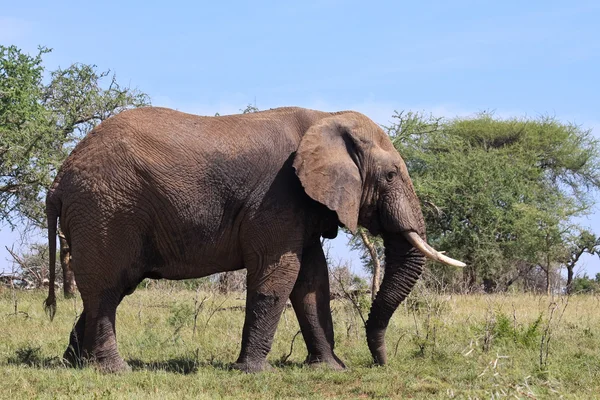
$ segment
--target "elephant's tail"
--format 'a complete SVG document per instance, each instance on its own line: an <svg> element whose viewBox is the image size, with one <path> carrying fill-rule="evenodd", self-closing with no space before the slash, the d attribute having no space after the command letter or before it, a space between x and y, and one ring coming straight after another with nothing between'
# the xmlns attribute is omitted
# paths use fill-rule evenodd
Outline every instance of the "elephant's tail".
<svg viewBox="0 0 600 400"><path fill-rule="evenodd" d="M48 198L46 205L46 210L48 230L49 258L49 294L47 298L44 302L44 308L46 313L52 322L56 312L56 296L55 292L56 268L56 247L57 225L57 221L59 214L59 212L55 204Z"/></svg>

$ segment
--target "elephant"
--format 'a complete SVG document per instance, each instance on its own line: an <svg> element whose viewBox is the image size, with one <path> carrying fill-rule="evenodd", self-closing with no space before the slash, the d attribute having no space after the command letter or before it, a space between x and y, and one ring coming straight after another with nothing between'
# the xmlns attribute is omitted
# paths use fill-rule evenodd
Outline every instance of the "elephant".
<svg viewBox="0 0 600 400"><path fill-rule="evenodd" d="M247 299L240 354L233 368L255 373L270 367L266 360L282 311L290 298L307 347L307 362L341 369L346 367L334 352L334 339L329 292L328 269L320 238L335 238L340 227L356 232L358 224L384 240L386 268L381 287L372 304L366 326L367 343L375 363L386 364L385 333L390 317L411 290L421 273L426 257L454 266L464 265L427 245L421 207L404 162L385 132L366 116L354 111L327 112L291 107L238 115L204 117L158 107L144 107L123 112L102 122L79 142L59 170L46 198L51 280L45 306L52 318L57 308L54 290L56 235L59 224L71 250L71 263L84 308L73 329L64 358L71 362L86 360L105 372L118 372L130 368L118 353L115 324L117 306L144 278L180 280L247 268Z"/></svg>

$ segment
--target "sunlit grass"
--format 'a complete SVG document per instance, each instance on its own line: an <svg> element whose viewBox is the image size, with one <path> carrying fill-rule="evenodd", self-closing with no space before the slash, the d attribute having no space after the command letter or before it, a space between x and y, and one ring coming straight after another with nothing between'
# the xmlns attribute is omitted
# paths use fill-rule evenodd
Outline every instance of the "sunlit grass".
<svg viewBox="0 0 600 400"><path fill-rule="evenodd" d="M117 329L120 352L133 368L133 372L117 375L105 375L92 368L76 369L64 367L59 357L66 346L69 332L82 306L80 300L59 300L56 318L51 323L42 310L43 292L14 292L4 288L0 296L0 398L191 398L486 398L516 397L521 398L600 398L600 296L549 297L528 295L449 295L420 292L400 307L391 321L387 336L389 366L372 368L361 320L348 302L337 300L332 303L336 337L336 352L350 368L342 372L303 366L306 351L301 335L297 336L290 355L290 345L299 328L292 308L285 309L268 361L276 368L272 372L250 375L228 369L238 356L244 314L242 294L226 296L213 293L166 288L139 290L124 300L118 311ZM16 298L18 314L14 314Z"/></svg>

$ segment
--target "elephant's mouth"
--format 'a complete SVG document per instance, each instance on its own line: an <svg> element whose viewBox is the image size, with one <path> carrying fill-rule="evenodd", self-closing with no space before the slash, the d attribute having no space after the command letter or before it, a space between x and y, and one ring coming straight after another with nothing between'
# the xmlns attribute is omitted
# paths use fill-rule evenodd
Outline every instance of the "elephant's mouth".
<svg viewBox="0 0 600 400"><path fill-rule="evenodd" d="M426 243L416 232L412 231L406 231L402 233L405 238L416 248L425 256L430 259L443 263L450 266L459 267L464 267L467 265L465 263L451 258L436 250Z"/></svg>

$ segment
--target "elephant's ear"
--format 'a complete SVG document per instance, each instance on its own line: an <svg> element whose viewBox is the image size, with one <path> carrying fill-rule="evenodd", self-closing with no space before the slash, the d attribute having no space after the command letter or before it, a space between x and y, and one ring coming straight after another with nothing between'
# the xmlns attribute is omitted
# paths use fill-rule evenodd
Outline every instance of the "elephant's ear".
<svg viewBox="0 0 600 400"><path fill-rule="evenodd" d="M360 122L342 114L326 118L319 121L308 129L302 139L296 154L293 165L306 193L313 199L323 204L337 213L339 221L355 234L356 230L362 193L362 178L358 165L358 159L361 143L355 135L356 128Z"/></svg>

